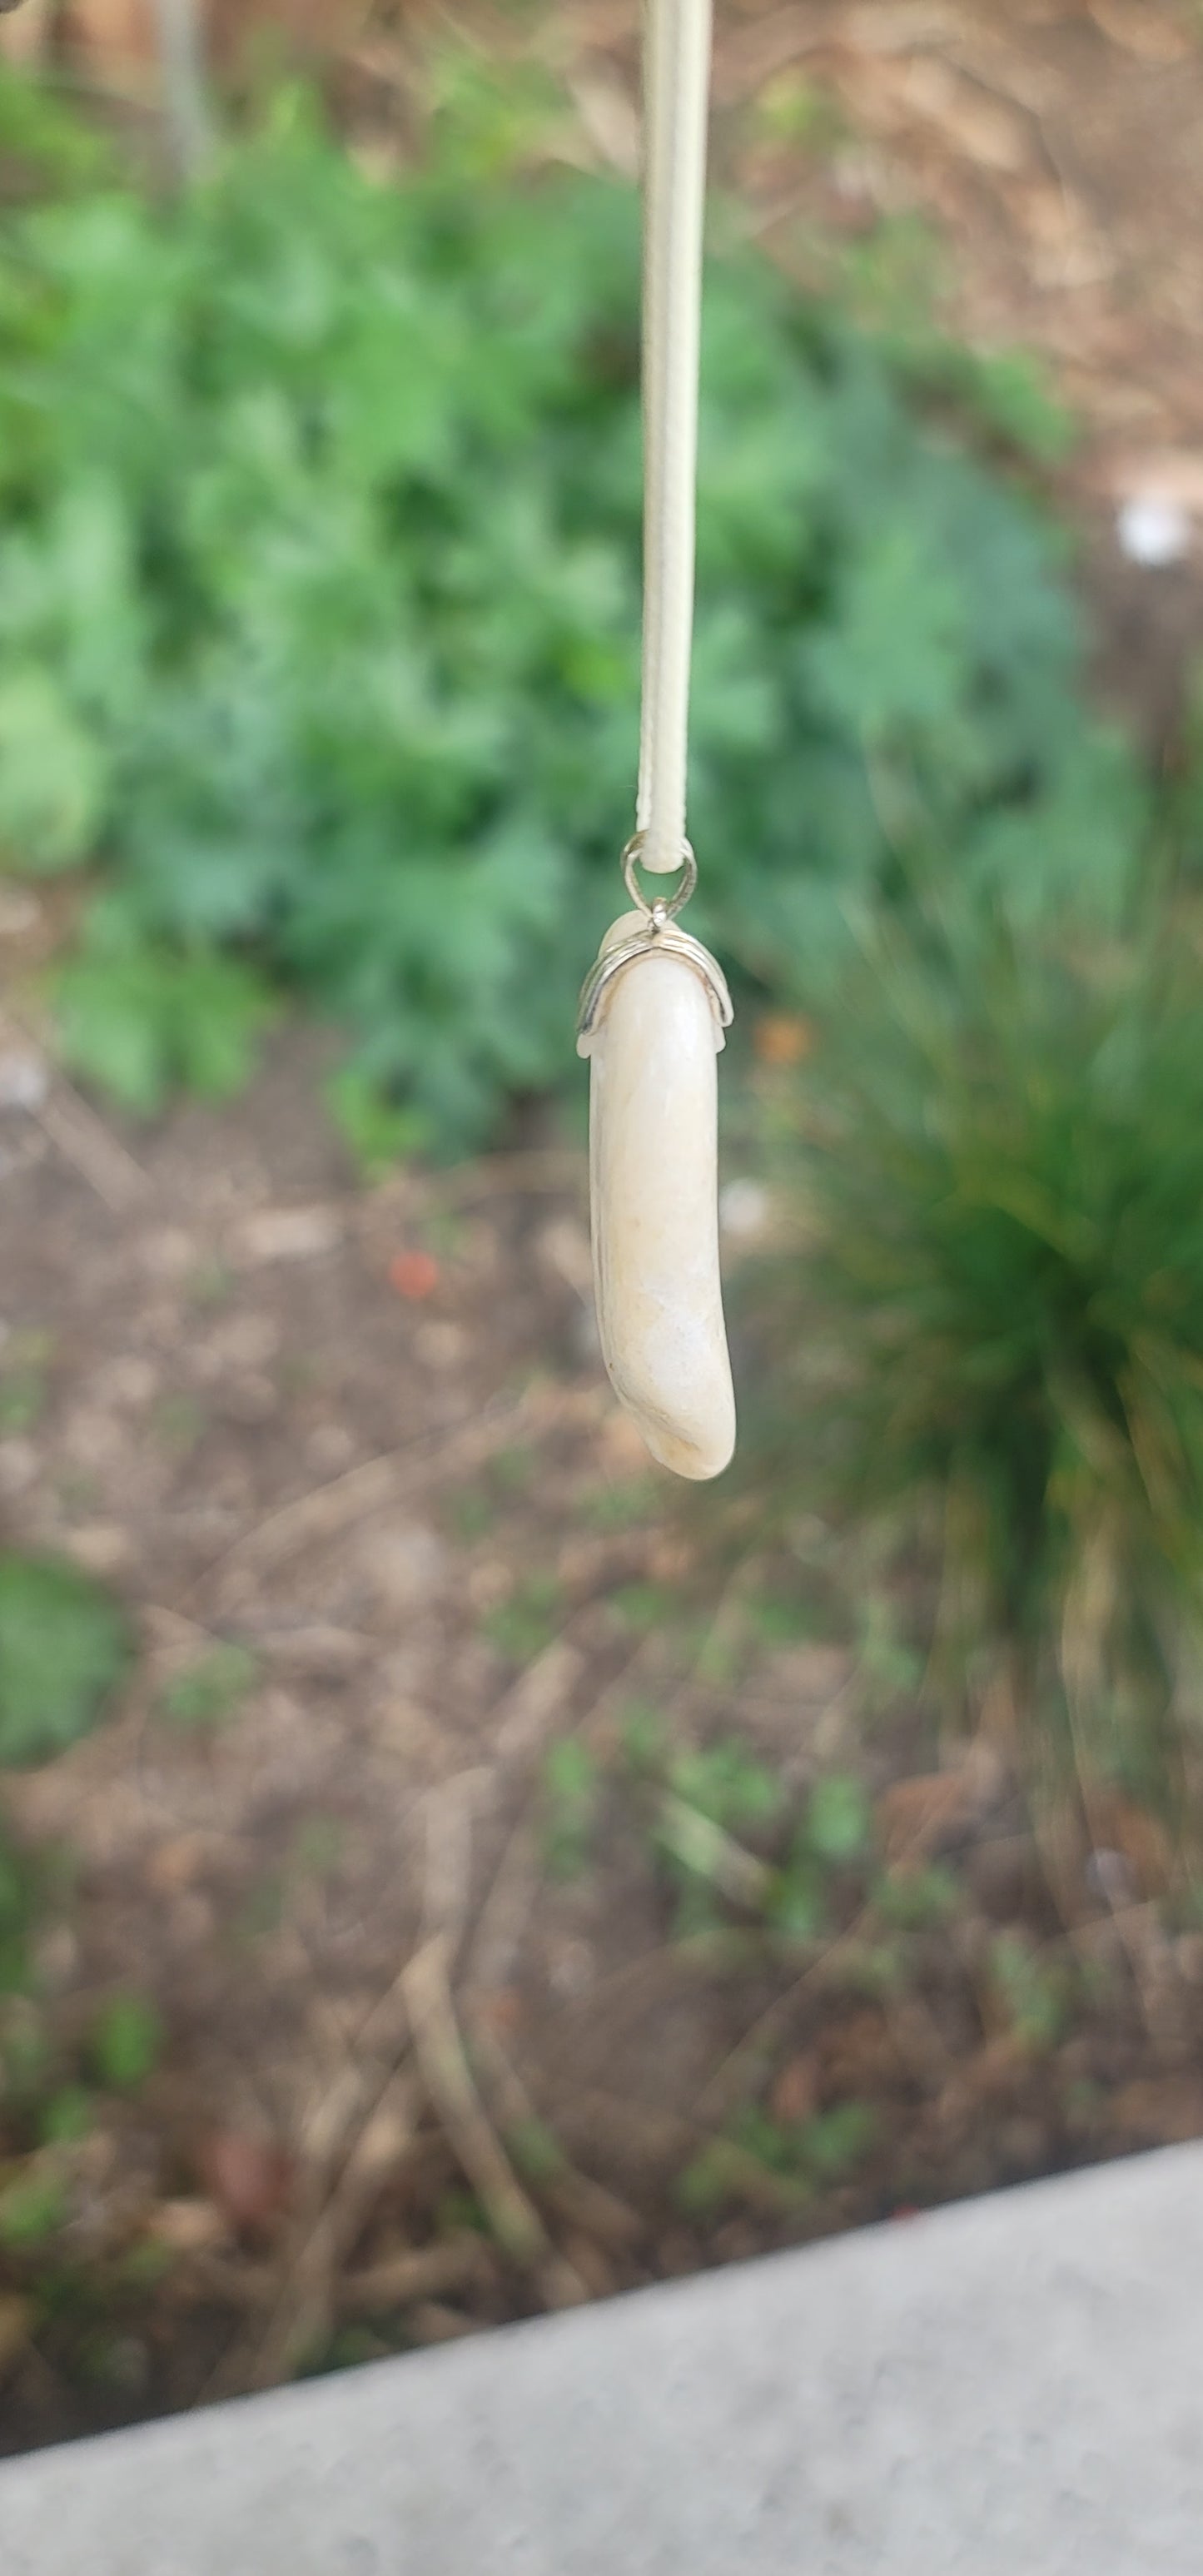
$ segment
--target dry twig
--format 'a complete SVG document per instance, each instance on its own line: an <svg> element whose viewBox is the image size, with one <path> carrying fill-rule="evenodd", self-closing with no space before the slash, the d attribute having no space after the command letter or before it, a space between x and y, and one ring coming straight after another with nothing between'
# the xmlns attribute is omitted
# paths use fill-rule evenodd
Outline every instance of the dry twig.
<svg viewBox="0 0 1203 2576"><path fill-rule="evenodd" d="M478 1465L546 1415L548 1390L539 1386L448 1426L438 1424L397 1450L363 1462L273 1511L232 1543L200 1576L197 1590L214 1586L223 1609L241 1600L267 1572L316 1543L331 1538L394 1499L412 1477L421 1474L428 1483Z"/></svg>
<svg viewBox="0 0 1203 2576"><path fill-rule="evenodd" d="M541 2218L519 2182L485 2114L471 2074L456 2021L449 1982L446 1939L439 1934L412 1958L402 1976L418 2064L427 2090L462 2169L478 2193L498 2241L511 2256L526 2265L545 2260L553 2251Z"/></svg>

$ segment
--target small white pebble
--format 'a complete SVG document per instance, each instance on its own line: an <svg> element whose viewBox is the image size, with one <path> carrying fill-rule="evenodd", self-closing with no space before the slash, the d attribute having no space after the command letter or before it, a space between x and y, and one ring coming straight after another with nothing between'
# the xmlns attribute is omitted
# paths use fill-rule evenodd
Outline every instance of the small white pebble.
<svg viewBox="0 0 1203 2576"><path fill-rule="evenodd" d="M769 1217L769 1195L762 1184L750 1178L736 1178L720 1191L719 1214L722 1233L732 1240L750 1241L763 1234Z"/></svg>
<svg viewBox="0 0 1203 2576"><path fill-rule="evenodd" d="M44 1059L33 1051L9 1050L0 1054L0 1108L34 1113L43 1106L51 1085L49 1071Z"/></svg>
<svg viewBox="0 0 1203 2576"><path fill-rule="evenodd" d="M196 1268L200 1260L202 1248L198 1240L181 1228L169 1226L155 1231L144 1238L140 1247L141 1259L148 1272L157 1277L167 1279L180 1277Z"/></svg>
<svg viewBox="0 0 1203 2576"><path fill-rule="evenodd" d="M1148 568L1162 568L1182 560L1189 551L1191 539L1191 517L1181 503L1163 494L1150 491L1131 495L1122 505L1117 515L1117 532L1121 550L1130 560Z"/></svg>
<svg viewBox="0 0 1203 2576"><path fill-rule="evenodd" d="M251 1311L233 1314L217 1326L193 1354L193 1364L196 1375L204 1381L214 1381L242 1371L260 1371L270 1364L278 1354L281 1338L280 1328L275 1318L266 1312Z"/></svg>
<svg viewBox="0 0 1203 2576"><path fill-rule="evenodd" d="M396 1522L376 1528L364 1546L362 1561L375 1594L384 1607L417 1609L432 1600L446 1574L446 1551L437 1533L422 1522Z"/></svg>
<svg viewBox="0 0 1203 2576"><path fill-rule="evenodd" d="M148 2230L153 2240L178 2253L193 2254L211 2251L226 2240L230 2232L228 2222L219 2208L207 2198L177 2198L160 2203L151 2215Z"/></svg>
<svg viewBox="0 0 1203 2576"><path fill-rule="evenodd" d="M415 1354L420 1361L435 1369L455 1368L467 1356L470 1338L464 1327L448 1320L433 1320L415 1332L413 1344Z"/></svg>
<svg viewBox="0 0 1203 2576"><path fill-rule="evenodd" d="M283 1260L305 1260L327 1254L336 1248L342 1238L342 1221L336 1208L322 1205L265 1208L248 1217L238 1230L234 1247L237 1257L253 1265Z"/></svg>
<svg viewBox="0 0 1203 2576"><path fill-rule="evenodd" d="M108 1576L123 1570L134 1556L134 1546L129 1532L116 1523L95 1522L77 1525L64 1536L64 1551L85 1570L99 1576Z"/></svg>

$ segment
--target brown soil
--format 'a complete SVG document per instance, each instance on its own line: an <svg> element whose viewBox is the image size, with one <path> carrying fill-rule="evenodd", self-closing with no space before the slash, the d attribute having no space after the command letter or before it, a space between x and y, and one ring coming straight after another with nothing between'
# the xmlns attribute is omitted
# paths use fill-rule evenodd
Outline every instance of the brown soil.
<svg viewBox="0 0 1203 2576"><path fill-rule="evenodd" d="M74 2212L55 2248L9 2255L6 2441L14 2446L697 2266L1202 2126L1203 1941L1162 1927L1163 1858L1142 1819L1119 1811L1105 1868L1070 1846L1040 1855L1003 1763L986 1747L939 1750L924 1734L890 1597L817 1537L811 1596L782 1617L770 1566L746 1557L728 1515L651 1474L600 1384L582 1291L586 1257L576 1156L550 1145L440 1178L353 1187L315 1096L321 1049L286 1038L248 1101L220 1114L187 1107L127 1146L56 1085L43 1111L6 1116L4 1321L44 1337L50 1375L41 1418L0 1445L10 1534L63 1551L115 1583L136 1613L144 1652L121 1710L70 1756L10 1784L21 1835L77 1854L77 1887L43 1936L38 1966L65 2052L114 1991L151 1995L168 2033L162 2064L128 2105L105 2097L83 2145L50 2151ZM791 1943L764 1929L757 1871L782 1848L777 1827L719 1848L713 1925L681 1938L678 1891L660 1853L663 1786L640 1784L623 1745L632 1714L653 1710L675 1752L739 1736L800 1810L814 1778L858 1769L874 1798L879 1861L829 1871L819 1936ZM249 1650L246 1693L207 1724L172 1718L172 1685L220 1642ZM565 1877L545 1755L569 1737L592 1753L591 1815ZM952 1865L948 1921L902 1930L889 1917L936 1858ZM772 2164L805 2129L832 2161L806 2185ZM821 2118L853 2102L871 2125L844 2150ZM698 2155L734 2133L720 2184L698 2184ZM752 2104L775 2124L768 2148L738 2126Z"/></svg>
<svg viewBox="0 0 1203 2576"><path fill-rule="evenodd" d="M40 1108L0 1110L0 1314L13 1347L44 1337L45 1409L0 1444L0 1501L10 1542L57 1547L116 1585L136 1617L143 1652L125 1702L97 1735L8 1794L22 1836L75 1851L79 1878L42 1939L39 1969L65 2060L114 1991L153 1995L167 2030L162 2065L128 2101L102 2098L91 2136L52 2152L73 2213L61 2241L2 2257L3 2442L10 2448L578 2299L1203 2127L1203 1941L1166 1928L1167 1861L1149 1821L1117 1801L1088 1852L1067 1827L1034 1831L998 1744L942 1747L919 1710L903 1612L869 1564L815 1532L809 1597L783 1615L771 1565L748 1558L735 1504L669 1491L612 1410L591 1343L579 1160L552 1139L453 1175L357 1188L320 1108L321 1044L292 1032L235 1110L179 1109L151 1134L120 1136L57 1080ZM925 212L950 242L948 316L977 339L1041 349L1085 424L1065 485L1088 535L1109 682L1166 738L1200 611L1194 563L1156 574L1125 563L1113 536L1114 504L1156 461L1185 490L1202 437L1199 305L1186 263L1202 232L1203 63L1190 11L1120 0L1073 8L838 6L728 10L718 71L725 166L781 246L790 225L852 240L886 214ZM681 1938L680 1887L664 1856L664 1775L641 1776L628 1740L651 1709L676 1753L738 1736L801 1810L816 1777L859 1773L873 1800L875 1857L827 1872L819 1932L794 1943L764 1929L763 1868L782 1856L782 1825L733 1834L712 1851L713 1924ZM597 3L555 22L597 148L629 149L631 14ZM749 104L798 71L839 113L814 145L770 148ZM247 1649L246 1689L208 1724L180 1722L173 1686L222 1643ZM386 13L350 70L380 123L411 58ZM17 975L58 932L54 909L7 896L0 931ZM548 1784L547 1751L571 1738L590 1754L584 1822ZM855 2138L827 2116L853 2103L871 2116ZM10 1020L0 1052L30 1044Z"/></svg>

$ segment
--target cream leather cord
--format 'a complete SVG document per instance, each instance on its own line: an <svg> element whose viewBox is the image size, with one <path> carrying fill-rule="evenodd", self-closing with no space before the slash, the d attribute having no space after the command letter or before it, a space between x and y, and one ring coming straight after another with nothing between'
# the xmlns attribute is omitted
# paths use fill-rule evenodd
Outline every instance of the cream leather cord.
<svg viewBox="0 0 1203 2576"><path fill-rule="evenodd" d="M635 908L612 924L582 992L577 1046L590 1060L590 1199L596 1308L602 1353L611 1382L655 1458L682 1477L708 1479L727 1466L735 1439L734 1402L722 1307L717 1215L717 1059L732 1012L726 984L715 958L675 920L696 881L696 862L685 835L688 711L693 607L700 297L711 0L645 0L643 416L645 493L642 717L636 831L623 854L624 877ZM679 872L679 883L659 898L637 881L640 865L657 877Z"/></svg>
<svg viewBox="0 0 1203 2576"><path fill-rule="evenodd" d="M688 709L694 591L695 503L702 248L711 41L711 0L645 0L643 185L644 247L642 396L644 433L644 603L640 761L636 819L640 861L650 872L667 873L680 867L685 834Z"/></svg>

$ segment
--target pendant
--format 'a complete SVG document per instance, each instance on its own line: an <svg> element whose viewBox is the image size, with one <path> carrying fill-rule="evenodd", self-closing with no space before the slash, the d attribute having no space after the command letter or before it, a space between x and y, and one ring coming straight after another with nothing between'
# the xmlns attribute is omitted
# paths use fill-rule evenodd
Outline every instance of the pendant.
<svg viewBox="0 0 1203 2576"><path fill-rule="evenodd" d="M675 925L665 904L621 916L608 931L582 994L577 1051L590 1059L590 1183L594 1284L601 1350L612 1386L657 1461L687 1479L711 1479L728 1465L735 1443L734 1399L721 1296L717 1194L717 1057L733 1012L722 971L701 943Z"/></svg>

